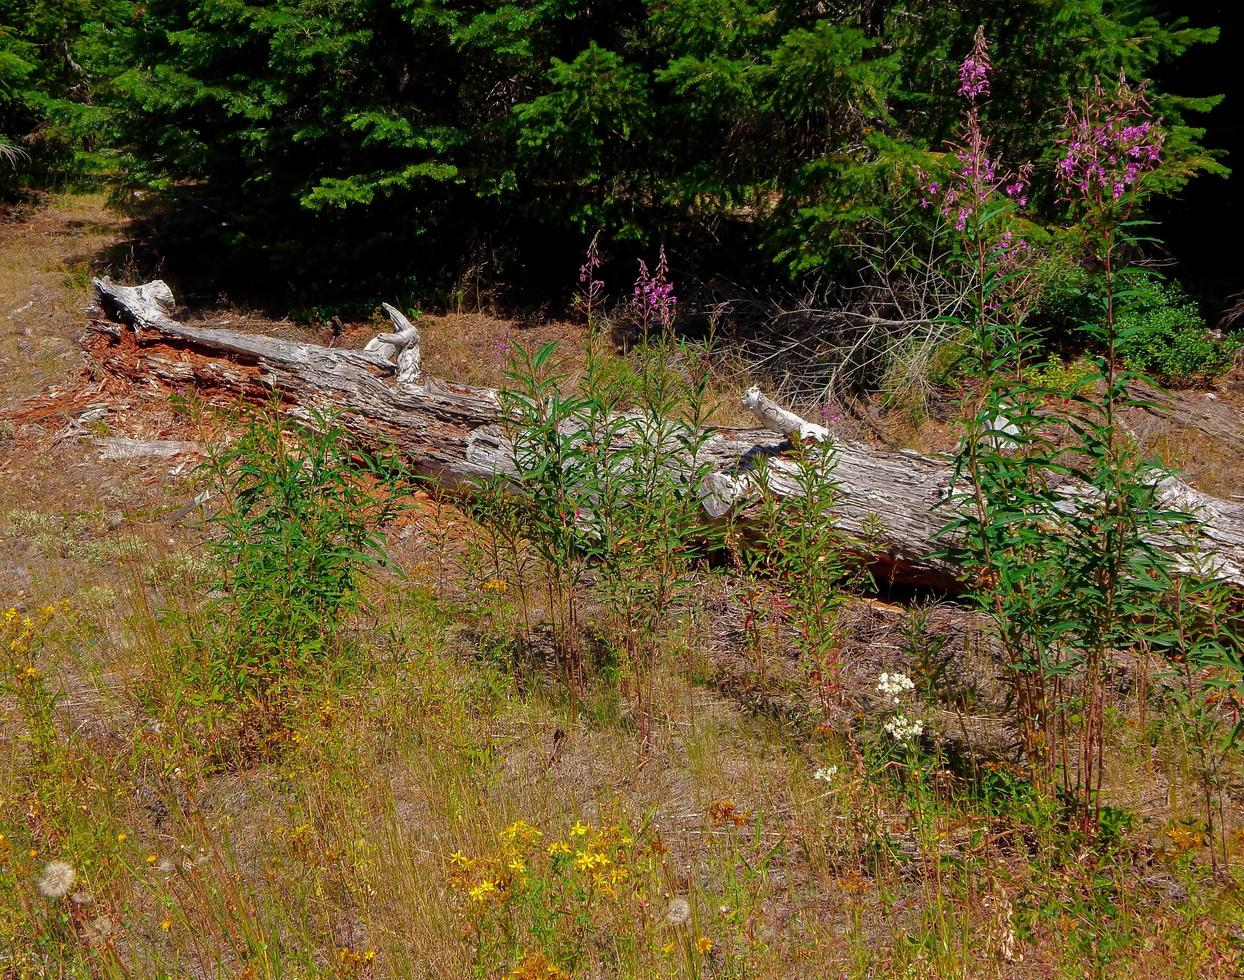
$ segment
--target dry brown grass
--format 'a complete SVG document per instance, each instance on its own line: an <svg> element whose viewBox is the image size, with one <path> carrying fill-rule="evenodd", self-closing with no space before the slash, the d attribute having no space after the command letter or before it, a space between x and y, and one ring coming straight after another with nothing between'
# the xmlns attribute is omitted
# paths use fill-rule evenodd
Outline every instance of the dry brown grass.
<svg viewBox="0 0 1244 980"><path fill-rule="evenodd" d="M103 196L55 196L47 204L0 225L0 408L10 406L14 401L70 374L78 356L73 342L81 332L83 304L90 279L102 250L120 241L126 223L106 206Z"/></svg>

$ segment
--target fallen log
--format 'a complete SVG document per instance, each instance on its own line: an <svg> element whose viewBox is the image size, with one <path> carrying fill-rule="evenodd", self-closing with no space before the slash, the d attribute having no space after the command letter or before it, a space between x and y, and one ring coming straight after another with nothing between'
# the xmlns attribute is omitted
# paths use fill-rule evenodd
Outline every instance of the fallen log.
<svg viewBox="0 0 1244 980"><path fill-rule="evenodd" d="M230 330L193 327L172 319L173 297L163 282L130 287L96 279L83 344L90 374L123 379L156 395L193 387L203 398L268 402L276 392L292 416L323 408L339 413L340 423L366 445L395 447L414 470L451 487L514 470L508 441L500 421L497 391L438 380L420 372L418 332L395 310L386 307L396 330L357 352ZM951 518L944 506L952 477L949 462L905 450L885 451L861 444L838 443L835 455L840 498L834 509L841 530L869 543L877 579L952 592L963 589L955 565L937 554L944 546L936 534ZM819 439L828 434L752 390L744 399L765 425L782 430L721 428L712 433L700 454L713 467L701 490L703 505L713 517L724 517L746 494L748 474L756 457L768 456L770 487L783 495L797 492L789 459L790 437ZM1190 559L1244 585L1244 508L1205 495L1172 478L1159 487L1163 498L1182 509L1195 509L1205 522Z"/></svg>

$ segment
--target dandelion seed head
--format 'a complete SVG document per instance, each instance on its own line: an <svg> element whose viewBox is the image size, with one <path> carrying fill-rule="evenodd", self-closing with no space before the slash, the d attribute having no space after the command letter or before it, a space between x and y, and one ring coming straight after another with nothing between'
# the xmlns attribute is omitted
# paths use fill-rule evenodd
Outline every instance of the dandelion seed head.
<svg viewBox="0 0 1244 980"><path fill-rule="evenodd" d="M673 898L670 902L665 919L668 925L677 926L687 923L691 914L690 902L682 896Z"/></svg>
<svg viewBox="0 0 1244 980"><path fill-rule="evenodd" d="M61 899L70 892L76 878L75 870L67 863L62 861L53 861L45 864L38 883L38 889L46 897L50 899Z"/></svg>

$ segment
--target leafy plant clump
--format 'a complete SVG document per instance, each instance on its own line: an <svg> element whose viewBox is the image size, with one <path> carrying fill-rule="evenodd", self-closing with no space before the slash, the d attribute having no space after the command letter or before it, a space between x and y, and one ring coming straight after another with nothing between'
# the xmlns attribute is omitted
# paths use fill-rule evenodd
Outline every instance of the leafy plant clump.
<svg viewBox="0 0 1244 980"><path fill-rule="evenodd" d="M217 605L224 634L212 643L207 656L212 691L222 695L263 696L298 680L302 672L317 670L336 643L348 615L362 606L361 577L388 563L381 528L395 514L400 490L397 470L379 457L353 449L346 431L328 414L314 412L304 425L288 425L273 406L251 417L236 440L215 452L205 465L206 474L224 501L214 520L220 532L210 543L221 583Z"/></svg>
<svg viewBox="0 0 1244 980"><path fill-rule="evenodd" d="M1242 343L1237 337L1217 339L1209 331L1194 301L1175 284L1151 273L1140 273L1132 276L1122 300L1118 318L1120 338L1119 351L1132 369L1146 372L1172 386L1187 386L1211 381L1228 370Z"/></svg>
<svg viewBox="0 0 1244 980"><path fill-rule="evenodd" d="M582 641L581 592L591 564L599 573L599 595L612 615L611 632L633 696L637 723L646 741L651 719L654 669L672 611L690 588L692 565L713 533L703 519L698 490L710 467L703 450L710 437L708 347L673 337L675 299L663 255L651 274L642 262L629 311L645 338L622 365L602 357L599 335L588 340L585 376L573 387L555 369L552 343L532 353L518 346L513 353L500 400L517 476L511 487L520 518L514 527L514 505L493 504L480 514L517 566L518 538L525 538L542 561L548 614L552 622L556 650L573 698L585 692L588 676ZM582 304L591 326L604 284L594 277L600 262L594 243L581 270Z"/></svg>
<svg viewBox="0 0 1244 980"><path fill-rule="evenodd" d="M1169 136L1139 87L1095 85L1068 109L1064 132L1057 140L1056 181L1081 238L1092 315L1084 328L1093 344L1092 370L1084 375L1038 368L1047 381L1070 381L1066 388L1038 386L1031 367L1040 337L1030 324L1039 283L1039 251L1013 231L1016 213L1026 206L1030 167L1008 174L999 166L983 126L991 82L991 65L983 31L978 31L974 48L958 72L968 109L950 169L927 180L927 195L957 237L958 269L972 300L964 331L971 382L962 388L965 428L952 497L960 507L947 529L958 533L971 589L997 630L1011 676L1017 720L1034 783L1070 802L1080 831L1096 836L1103 832L1103 758L1113 695L1108 681L1119 651L1143 647L1169 651L1173 664L1194 655L1172 648L1165 626L1171 597L1200 579L1181 570L1154 542L1194 525L1194 516L1168 508L1155 490L1162 471L1126 437L1119 422L1121 411L1137 404L1129 385L1144 378L1127 370L1123 347L1131 336L1119 320L1134 273L1122 264L1137 248L1134 217L1159 170ZM1197 664L1181 681L1188 698L1203 707L1212 697L1196 678L1222 670L1221 682L1235 695L1234 666L1215 649L1196 652ZM1211 812L1217 766L1206 727L1193 726L1203 747L1207 814ZM1053 413L1073 436L1071 446L1054 441L1047 431ZM1083 488L1068 494L1067 477ZM1062 407L1049 412L1050 395Z"/></svg>

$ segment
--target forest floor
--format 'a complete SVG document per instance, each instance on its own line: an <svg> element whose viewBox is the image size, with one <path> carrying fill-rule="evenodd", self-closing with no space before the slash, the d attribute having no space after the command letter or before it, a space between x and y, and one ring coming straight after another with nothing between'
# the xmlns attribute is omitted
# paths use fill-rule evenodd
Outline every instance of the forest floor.
<svg viewBox="0 0 1244 980"><path fill-rule="evenodd" d="M644 747L623 684L593 684L577 699L544 667L526 620L541 604L499 572L485 532L457 505L416 491L386 540L396 572L379 576L350 631L352 669L289 700L279 725L240 733L187 678L210 530L193 508L201 450L228 431L220 417L141 399L62 417L22 415L23 402L52 387L86 389L76 345L92 274L127 279L127 221L97 196L60 196L0 224L0 413L0 515L0 607L40 619L30 676L0 683L0 976L387 977L834 977L1233 977L1244 975L1244 823L1238 794L1225 807L1227 860L1209 861L1188 748L1136 692L1138 673L1121 680L1107 757L1108 841L1078 839L1002 758L976 768L972 779L936 755L871 769L856 736L875 721L861 712L843 727L821 724L816 690L789 649L749 645L739 589L726 570L707 570L664 642L653 691L654 726ZM918 678L928 649L954 647L971 659L971 615L931 596L894 604L862 596L844 650L859 677L900 669ZM476 384L499 384L508 347L556 341L573 375L584 328L564 321L525 325L480 311L421 319L427 372ZM1209 428L1149 422L1139 433L1208 493L1244 496L1238 394L1229 388L1180 396L1214 406ZM377 324L347 324L339 337L217 304L183 318L357 347ZM905 445L944 449L948 429L934 422L893 430ZM168 454L108 457L115 437L175 441ZM63 898L45 869L56 860L74 868ZM526 888L478 896L482 873ZM717 394L729 404L747 378L723 373Z"/></svg>

